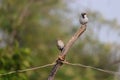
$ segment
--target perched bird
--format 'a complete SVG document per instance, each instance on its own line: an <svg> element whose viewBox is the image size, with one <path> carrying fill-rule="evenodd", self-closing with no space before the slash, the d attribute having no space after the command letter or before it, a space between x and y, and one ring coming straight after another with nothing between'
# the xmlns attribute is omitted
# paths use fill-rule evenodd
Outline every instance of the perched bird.
<svg viewBox="0 0 120 80"><path fill-rule="evenodd" d="M82 25L86 24L87 22L88 24L88 18L86 13L81 13L80 18L79 20Z"/></svg>
<svg viewBox="0 0 120 80"><path fill-rule="evenodd" d="M57 46L60 51L62 51L64 49L64 45L65 46L63 41L61 40L57 40Z"/></svg>

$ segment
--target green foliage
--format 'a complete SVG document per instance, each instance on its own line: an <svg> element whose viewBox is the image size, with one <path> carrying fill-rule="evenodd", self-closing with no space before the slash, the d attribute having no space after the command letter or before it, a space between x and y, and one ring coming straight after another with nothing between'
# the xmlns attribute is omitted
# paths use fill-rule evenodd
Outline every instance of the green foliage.
<svg viewBox="0 0 120 80"><path fill-rule="evenodd" d="M1 57L0 62L0 69L1 69L0 73L5 73L16 70L24 69L29 67L31 63L29 62L31 62L30 55L31 52L29 48L20 48L19 46L11 47L8 46L6 47L5 48L0 50L0 59ZM21 80L27 80L27 78L25 74L18 74L16 73L14 74L1 77L1 80L8 80L6 79L13 80L18 80L16 79Z"/></svg>

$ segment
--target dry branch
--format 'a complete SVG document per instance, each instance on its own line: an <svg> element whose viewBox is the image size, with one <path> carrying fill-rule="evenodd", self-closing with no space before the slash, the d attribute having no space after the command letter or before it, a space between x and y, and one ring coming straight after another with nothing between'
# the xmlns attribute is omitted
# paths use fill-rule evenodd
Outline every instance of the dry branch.
<svg viewBox="0 0 120 80"><path fill-rule="evenodd" d="M61 53L60 54L57 60L56 59L56 64L54 65L48 78L48 80L54 80L55 75L58 69L62 66L63 62L65 59L65 57L68 51L73 44L81 35L86 29L86 24L82 25L81 26L78 30L72 37L68 42Z"/></svg>

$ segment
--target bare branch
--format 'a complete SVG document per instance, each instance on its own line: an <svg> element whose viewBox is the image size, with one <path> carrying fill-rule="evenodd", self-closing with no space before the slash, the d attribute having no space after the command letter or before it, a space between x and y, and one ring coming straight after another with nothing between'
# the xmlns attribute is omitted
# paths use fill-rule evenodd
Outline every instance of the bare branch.
<svg viewBox="0 0 120 80"><path fill-rule="evenodd" d="M63 63L59 60L61 59L58 59L56 62L56 63L53 67L48 79L49 80L54 80L55 75L57 71Z"/></svg>
<svg viewBox="0 0 120 80"><path fill-rule="evenodd" d="M55 75L57 71L60 67L61 65L62 67L63 62L61 62L65 60L65 57L68 51L73 44L82 34L86 29L86 24L82 25L81 26L78 30L72 37L68 42L60 54L57 60L56 59L56 64L54 65L52 70L48 78L48 80L54 80Z"/></svg>
<svg viewBox="0 0 120 80"><path fill-rule="evenodd" d="M61 56L61 57L64 61L64 59L69 49L73 44L79 37L86 29L86 25L81 25L81 26L78 30L72 37L68 42L63 50L63 51L60 56Z"/></svg>

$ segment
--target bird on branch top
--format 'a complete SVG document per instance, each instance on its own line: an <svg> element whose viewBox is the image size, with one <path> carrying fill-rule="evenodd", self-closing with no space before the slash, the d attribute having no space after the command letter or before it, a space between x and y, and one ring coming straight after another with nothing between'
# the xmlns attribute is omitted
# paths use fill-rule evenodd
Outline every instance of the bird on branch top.
<svg viewBox="0 0 120 80"><path fill-rule="evenodd" d="M86 13L81 13L79 20L80 24L82 24L83 25L88 23L88 18Z"/></svg>

